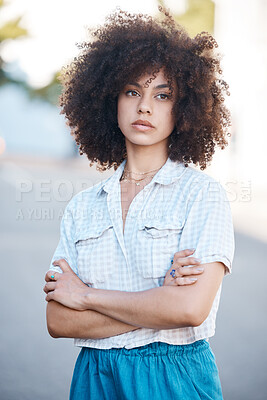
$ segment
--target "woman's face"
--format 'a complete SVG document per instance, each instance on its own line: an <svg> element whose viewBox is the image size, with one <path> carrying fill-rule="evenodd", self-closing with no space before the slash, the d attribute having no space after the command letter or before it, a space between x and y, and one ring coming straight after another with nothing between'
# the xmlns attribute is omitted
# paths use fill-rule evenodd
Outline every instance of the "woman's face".
<svg viewBox="0 0 267 400"><path fill-rule="evenodd" d="M120 93L118 99L118 124L125 137L126 143L129 142L135 145L146 146L158 144L162 144L162 146L167 147L168 140L167 139L172 132L175 125L174 116L172 113L173 104L177 93L177 87L174 86L172 95L166 78L161 70L153 81L146 87L143 86L152 75L145 74L135 82L129 82Z"/></svg>

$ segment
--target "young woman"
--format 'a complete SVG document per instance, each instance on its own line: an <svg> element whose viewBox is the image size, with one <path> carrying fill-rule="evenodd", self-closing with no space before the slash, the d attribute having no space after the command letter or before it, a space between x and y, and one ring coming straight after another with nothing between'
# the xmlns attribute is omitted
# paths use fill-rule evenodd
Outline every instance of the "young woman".
<svg viewBox="0 0 267 400"><path fill-rule="evenodd" d="M100 169L115 167L115 173L109 178L75 196L67 206L61 225L61 237L46 278L47 321L50 334L54 337L74 337L76 345L82 348L76 364L70 392L70 399L148 399L150 395L155 399L223 399L215 360L207 339L213 335L223 276L231 271L234 248L233 230L230 210L225 192L220 184L207 175L188 164L195 164L204 169L212 157L216 145L222 148L228 143L225 138L229 124L229 115L223 103L227 85L220 77L221 72L218 58L214 53L217 44L209 34L203 33L191 39L166 11L162 22L145 15L133 15L120 11L111 15L104 26L92 33L93 39L81 45L82 52L66 70L63 77L64 89L61 99L61 106L82 153L86 154L91 162L97 162Z"/></svg>

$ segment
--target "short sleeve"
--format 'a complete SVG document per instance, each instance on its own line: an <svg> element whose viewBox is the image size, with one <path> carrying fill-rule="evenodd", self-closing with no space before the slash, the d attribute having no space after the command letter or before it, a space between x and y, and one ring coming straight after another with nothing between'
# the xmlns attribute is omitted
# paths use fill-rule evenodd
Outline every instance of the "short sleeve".
<svg viewBox="0 0 267 400"><path fill-rule="evenodd" d="M57 247L52 258L49 270L57 271L61 273L62 272L60 268L53 265L53 261L61 259L65 259L68 263L74 272L77 274L77 252L75 244L75 226L74 222L73 213L69 203L65 210L61 221L60 230L60 239Z"/></svg>
<svg viewBox="0 0 267 400"><path fill-rule="evenodd" d="M213 262L221 262L226 266L225 273L231 273L234 253L234 234L232 218L230 206L224 189L217 181L210 181L204 184L200 190L196 190L190 197L188 202L185 222L180 242L179 250L191 248L195 248L194 257L199 258L202 264Z"/></svg>

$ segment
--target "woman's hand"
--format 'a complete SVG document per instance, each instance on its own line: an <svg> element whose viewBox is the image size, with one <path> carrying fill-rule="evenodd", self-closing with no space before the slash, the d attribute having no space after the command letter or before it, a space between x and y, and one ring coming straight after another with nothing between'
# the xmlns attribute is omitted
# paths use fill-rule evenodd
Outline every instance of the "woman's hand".
<svg viewBox="0 0 267 400"><path fill-rule="evenodd" d="M204 268L200 266L201 261L193 257L191 257L195 250L185 249L187 250L180 251L174 254L172 265L165 275L163 286L181 286L190 285L194 284L197 280L196 274L197 275L204 273ZM192 267L187 267L190 265Z"/></svg>
<svg viewBox="0 0 267 400"><path fill-rule="evenodd" d="M60 267L63 272L64 273L60 273L52 271L48 271L45 277L46 283L43 289L46 294L46 301L50 302L49 301L53 300L69 308L82 311L88 308L86 305L90 291L94 291L94 289L90 288L80 280L70 267L66 260L62 259L57 261L52 264Z"/></svg>

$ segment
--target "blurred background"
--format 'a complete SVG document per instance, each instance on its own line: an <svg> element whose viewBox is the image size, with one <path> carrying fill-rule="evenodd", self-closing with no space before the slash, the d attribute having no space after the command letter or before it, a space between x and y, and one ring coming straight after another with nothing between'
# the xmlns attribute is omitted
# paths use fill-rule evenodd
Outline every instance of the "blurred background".
<svg viewBox="0 0 267 400"><path fill-rule="evenodd" d="M59 225L65 206L74 194L109 176L113 171L99 173L84 156L80 157L56 102L61 89L58 79L61 67L69 63L79 53L76 43L85 40L87 28L103 23L106 16L118 6L127 11L157 15L159 3L169 8L177 20L186 27L191 37L202 31L212 32L219 44L225 80L229 83L231 95L226 101L232 112L232 137L226 150L216 152L212 166L205 171L217 179L226 189L232 210L235 228L236 250L232 275L224 280L221 303L218 314L216 335L211 341L220 372L225 400L262 400L267 398L267 328L266 311L267 185L266 155L267 141L266 119L267 105L267 0L145 0L100 0L93 2L86 0L65 1L57 0L0 0L0 247L1 255L0 304L0 400L59 400L67 399L74 364L78 351L70 340L50 338L46 330L44 295L42 291L44 275L59 239Z"/></svg>

